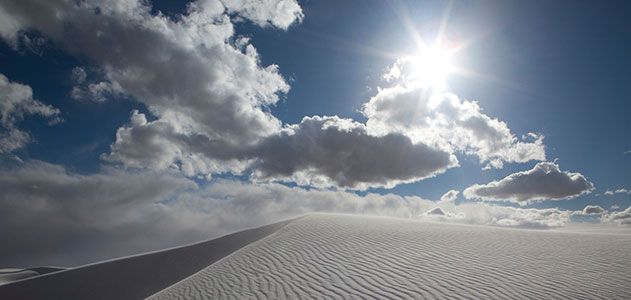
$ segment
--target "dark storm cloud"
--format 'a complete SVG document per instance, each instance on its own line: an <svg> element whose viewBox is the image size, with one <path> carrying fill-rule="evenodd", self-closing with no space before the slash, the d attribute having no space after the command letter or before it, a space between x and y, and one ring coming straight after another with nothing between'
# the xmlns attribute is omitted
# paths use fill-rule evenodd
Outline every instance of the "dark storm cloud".
<svg viewBox="0 0 631 300"><path fill-rule="evenodd" d="M540 162L533 169L512 174L498 181L494 181L486 184L477 184L465 189L463 193L466 198L471 199L478 199L492 201L509 201L521 204L527 204L531 202L547 200L557 200L568 199L591 192L594 188L593 184L585 178L582 174L562 171L559 168L559 166L551 162Z"/></svg>

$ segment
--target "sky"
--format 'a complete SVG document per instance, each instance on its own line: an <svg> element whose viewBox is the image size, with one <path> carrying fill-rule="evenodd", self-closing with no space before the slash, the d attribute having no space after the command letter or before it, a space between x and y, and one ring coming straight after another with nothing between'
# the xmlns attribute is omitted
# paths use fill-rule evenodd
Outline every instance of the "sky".
<svg viewBox="0 0 631 300"><path fill-rule="evenodd" d="M202 240L240 229L312 212L372 214L495 226L550 229L586 223L596 226L623 226L631 222L631 118L631 19L627 2L419 1L318 1L268 0L264 1L202 0L190 2L124 0L48 1L0 1L0 239L11 241L0 252L0 266L75 265Z"/></svg>

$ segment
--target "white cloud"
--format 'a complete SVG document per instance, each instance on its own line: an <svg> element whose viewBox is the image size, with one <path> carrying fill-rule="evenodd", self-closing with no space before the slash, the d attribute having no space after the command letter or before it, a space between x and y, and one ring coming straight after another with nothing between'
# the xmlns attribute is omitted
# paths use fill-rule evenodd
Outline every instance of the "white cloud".
<svg viewBox="0 0 631 300"><path fill-rule="evenodd" d="M0 33L6 39L12 42L21 31L36 30L69 53L85 57L103 72L104 80L91 84L85 83L72 94L102 101L112 91L123 93L145 104L158 121L189 137L201 136L218 143L235 143L248 145L280 130L280 122L265 109L278 101L279 95L287 92L289 87L275 65L261 66L256 49L244 39L234 36L234 28L229 15L250 18L257 24L266 23L283 29L303 16L296 1L231 1L205 0L190 4L185 15L172 19L161 14L153 15L146 1L133 0L117 1L69 1L53 0L44 2L27 0L15 2L3 2L0 9L9 19L2 22L16 25ZM124 165L134 164L134 158L125 158L124 153L141 151L151 145L133 144L127 141L117 141L113 149L122 151L109 156ZM194 153L181 153L185 157L196 157L205 164L213 164L214 157L204 157ZM165 145L168 148L189 149L195 146L181 144ZM172 140L162 137L163 141L183 143L191 139ZM159 166L177 165L178 161L164 161ZM119 145L128 145L132 150L121 149ZM209 168L198 168L203 171Z"/></svg>
<svg viewBox="0 0 631 300"><path fill-rule="evenodd" d="M523 209L499 207L492 207L491 209L495 215L489 224L492 225L507 227L517 227L539 229L553 228L565 226L570 220L571 212L553 208L551 209Z"/></svg>
<svg viewBox="0 0 631 300"><path fill-rule="evenodd" d="M235 13L242 17L249 19L254 23L262 27L270 25L280 28L286 29L295 22L301 22L304 17L302 10L298 3L292 0L222 0L222 2L228 10L229 13Z"/></svg>
<svg viewBox="0 0 631 300"><path fill-rule="evenodd" d="M519 139L511 132L506 123L483 113L477 102L462 100L455 95L439 91L407 78L408 60L400 59L385 77L394 82L393 86L382 89L363 107L363 113L368 118L367 125L369 132L376 134L395 132L406 134L415 142L421 141L431 145L439 145L451 147L455 151L477 156L482 163L486 163L488 167L501 168L504 162L527 162L533 160L545 160L545 148L542 135L531 133Z"/></svg>
<svg viewBox="0 0 631 300"><path fill-rule="evenodd" d="M601 207L597 205L588 205L583 209L582 213L585 214L602 214L606 212L606 210Z"/></svg>
<svg viewBox="0 0 631 300"><path fill-rule="evenodd" d="M621 225L626 225L631 224L631 207L628 207L628 208L622 211L614 212L612 212L603 216L603 221Z"/></svg>
<svg viewBox="0 0 631 300"><path fill-rule="evenodd" d="M151 115L134 112L130 124L120 127L109 152L102 159L131 168L146 168L158 170L176 170L188 176L204 176L226 172L241 174L250 167L256 180L291 180L301 184L349 188L388 187L433 176L457 165L453 151L476 155L489 167L501 167L504 162L522 162L545 159L543 136L533 134L526 139L518 139L503 122L485 115L477 103L458 99L455 95L435 93L405 81L404 60L399 60L392 69L401 68L393 87L382 89L363 107L368 123L362 124L334 117L306 118L299 124L284 126L267 108L275 104L290 88L276 65L262 66L257 51L247 38L235 36L233 22L245 18L260 26L285 29L304 18L300 6L294 0L202 0L190 3L185 14L172 19L161 14L152 14L148 2L137 0L39 1L26 0L0 4L0 15L5 15L7 27L0 34L6 40L13 42L24 32L35 30L69 53L85 57L98 68L103 78L89 83L85 69L75 68L72 72L77 84L70 93L73 98L99 101L123 94L144 103ZM291 152L311 138L320 139L326 146L318 146L316 151ZM294 148L282 149L292 161L273 153L283 147L284 143L293 143ZM322 120L331 125L315 129ZM351 159L339 165L340 157ZM375 145L365 150L358 145ZM349 143L343 139L356 141L360 144ZM366 154L383 155L368 158ZM338 127L349 123L349 128Z"/></svg>
<svg viewBox="0 0 631 300"><path fill-rule="evenodd" d="M446 203L453 202L456 200L459 193L459 191L455 190L450 190L441 196L440 201L441 202Z"/></svg>
<svg viewBox="0 0 631 300"><path fill-rule="evenodd" d="M219 140L213 140L206 135L199 133L194 133L174 125L177 121L166 121L166 117L153 121L147 121L146 115L133 110L129 125L121 127L117 130L115 143L111 145L111 153L102 155L103 160L114 162L124 162L125 167L136 168L144 168L156 170L174 170L179 171L185 175L191 177L201 174L210 174L226 172L241 173L247 167L247 149L243 147Z"/></svg>
<svg viewBox="0 0 631 300"><path fill-rule="evenodd" d="M274 26L283 29L302 19L301 9L295 1L201 1L190 4L186 14L173 20L162 15L151 15L149 7L139 1L93 1L77 2L51 1L46 3L26 1L3 4L4 9L19 21L22 29L36 29L69 52L86 56L102 70L104 81L89 83L84 68L75 68L72 72L77 84L70 94L75 98L102 101L113 95L126 94L145 104L156 118L133 111L130 123L119 128L109 153L102 156L104 160L131 168L145 168L157 170L177 170L188 176L206 176L226 172L241 174L250 165L257 180L292 180L301 184L363 189L373 186L390 187L402 182L410 182L433 176L457 165L455 157L435 146L428 146L419 142L411 143L408 137L395 133L376 137L369 134L363 124L334 117L306 118L299 124L281 127L281 122L269 113L266 107L274 104L289 87L275 65L261 66L257 52L247 38L235 37L233 25L229 17L240 16L262 26ZM311 149L306 149L302 144L313 139L320 141Z"/></svg>
<svg viewBox="0 0 631 300"><path fill-rule="evenodd" d="M17 127L17 122L21 121L26 115L38 115L48 119L49 124L54 124L61 121L59 110L49 105L46 105L34 99L32 90L29 86L18 83L12 82L4 75L0 73L0 96L2 100L0 103L0 154L12 152L25 146L31 139L30 135Z"/></svg>
<svg viewBox="0 0 631 300"><path fill-rule="evenodd" d="M604 195L624 194L631 194L631 190L630 190L623 188L618 188L620 189L613 190L609 190L609 189L604 192Z"/></svg>
<svg viewBox="0 0 631 300"><path fill-rule="evenodd" d="M464 190L463 195L468 199L478 199L490 201L510 201L523 205L538 201L549 200L557 200L570 199L591 192L594 188L593 184L585 178L582 174L562 171L557 164L550 162L540 162L531 170L514 173L498 181L494 181L486 184L476 184Z"/></svg>
<svg viewBox="0 0 631 300"><path fill-rule="evenodd" d="M577 211L573 211L571 214L571 218L572 222L577 222L577 223L581 222L600 223L609 223L607 219L608 211L602 207L598 205L586 205L583 210Z"/></svg>

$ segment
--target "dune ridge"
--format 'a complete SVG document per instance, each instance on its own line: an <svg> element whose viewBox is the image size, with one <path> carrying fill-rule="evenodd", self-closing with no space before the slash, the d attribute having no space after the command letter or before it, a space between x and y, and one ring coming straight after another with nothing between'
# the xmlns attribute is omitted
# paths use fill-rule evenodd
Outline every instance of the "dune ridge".
<svg viewBox="0 0 631 300"><path fill-rule="evenodd" d="M408 298L453 299L631 299L631 279L629 271L631 264L631 235L616 235L511 229L434 223L371 217L332 215L310 215L294 221L271 235L239 250L193 275L154 295L149 299L294 299L298 298L393 299Z"/></svg>
<svg viewBox="0 0 631 300"><path fill-rule="evenodd" d="M189 276L241 248L276 231L291 221L290 220L242 231L204 242L148 253L126 257L69 269L24 279L0 285L0 299L140 299L145 298Z"/></svg>

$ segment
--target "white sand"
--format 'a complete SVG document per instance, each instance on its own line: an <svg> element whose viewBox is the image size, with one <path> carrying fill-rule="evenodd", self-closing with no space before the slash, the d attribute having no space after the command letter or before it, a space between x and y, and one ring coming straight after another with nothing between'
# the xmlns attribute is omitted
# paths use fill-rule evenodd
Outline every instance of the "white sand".
<svg viewBox="0 0 631 300"><path fill-rule="evenodd" d="M313 215L296 220L274 233L237 251L191 276L153 296L152 299L245 299L320 298L371 299L425 298L478 299L631 299L631 234L585 233L527 230L420 222L382 218L332 215Z"/></svg>

